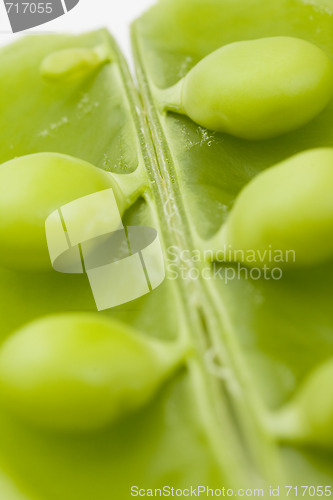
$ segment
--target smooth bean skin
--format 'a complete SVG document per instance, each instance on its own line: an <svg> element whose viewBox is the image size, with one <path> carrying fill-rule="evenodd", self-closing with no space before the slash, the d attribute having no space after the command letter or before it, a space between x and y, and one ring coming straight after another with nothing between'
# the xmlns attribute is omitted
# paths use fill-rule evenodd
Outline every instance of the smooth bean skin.
<svg viewBox="0 0 333 500"><path fill-rule="evenodd" d="M36 321L22 328L5 341L0 351L0 405L12 414L31 425L51 430L79 432L98 429L111 424L118 419L144 406L154 395L175 364L178 354L170 353L168 346L145 338L125 325L97 314L78 313L47 317Z"/></svg>
<svg viewBox="0 0 333 500"><path fill-rule="evenodd" d="M202 126L212 130L223 132L248 140L263 140L293 131L306 124L319 114L327 106L333 95L333 65L327 55L318 47L301 39L286 37L274 37L248 41L236 42L223 47L210 54L195 66L182 81L182 109L194 121Z"/></svg>
<svg viewBox="0 0 333 500"><path fill-rule="evenodd" d="M310 150L294 156L281 163L266 170L259 174L241 191L223 228L215 237L214 247L229 246L235 259L251 266L272 265L271 259L272 253L282 252L282 260L277 266L307 266L321 263L333 257L333 198L332 194L333 178L333 148Z"/></svg>
<svg viewBox="0 0 333 500"><path fill-rule="evenodd" d="M53 211L70 202L90 194L113 187L121 211L123 208L119 188L110 174L84 161L69 156L53 153L40 153L17 158L0 165L0 266L27 271L37 270L41 271L52 269L47 246L45 231L45 220Z"/></svg>
<svg viewBox="0 0 333 500"><path fill-rule="evenodd" d="M106 47L102 45L94 48L74 48L53 52L43 59L40 68L40 72L43 78L50 81L64 81L69 82L77 80L87 75L91 71L97 68L103 64L110 61L110 56Z"/></svg>

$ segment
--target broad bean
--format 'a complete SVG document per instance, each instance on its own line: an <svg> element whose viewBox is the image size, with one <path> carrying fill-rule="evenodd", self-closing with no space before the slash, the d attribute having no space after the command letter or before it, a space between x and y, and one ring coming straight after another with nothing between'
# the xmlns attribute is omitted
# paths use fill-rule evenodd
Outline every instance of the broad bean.
<svg viewBox="0 0 333 500"><path fill-rule="evenodd" d="M183 356L182 349L174 345L144 338L124 324L108 318L86 313L73 313L43 318L25 326L6 340L0 351L0 404L17 416L31 424L56 430L71 431L93 430L110 424L120 417L139 409L150 400L170 373L178 364Z"/></svg>
<svg viewBox="0 0 333 500"><path fill-rule="evenodd" d="M6 267L25 270L39 270L52 269L46 242L45 229L45 221L48 215L65 204L90 194L107 189L112 188L121 214L139 195L141 188L141 179L132 174L126 175L113 175L82 160L61 154L51 153L41 153L20 157L0 165L0 265ZM133 198L128 192L132 190Z"/></svg>
<svg viewBox="0 0 333 500"><path fill-rule="evenodd" d="M110 61L111 57L107 46L101 45L92 49L84 48L74 48L53 52L43 59L40 68L40 73L46 80L57 81L61 80L66 81L76 80L95 69Z"/></svg>
<svg viewBox="0 0 333 500"><path fill-rule="evenodd" d="M304 266L317 264L333 257L333 199L332 195L333 175L333 148L324 148L311 150L296 155L264 171L254 178L240 193L225 224L209 244L217 253L224 254L224 261L239 261L251 266L261 266L272 263L273 259L280 266Z"/></svg>
<svg viewBox="0 0 333 500"><path fill-rule="evenodd" d="M174 87L166 91L162 97L166 109L186 114L196 123L209 129L227 133L244 139L261 140L281 135L299 128L313 119L326 107L333 95L333 66L327 55L318 47L304 40L291 37L272 37L255 40L235 42L216 50L201 61Z"/></svg>

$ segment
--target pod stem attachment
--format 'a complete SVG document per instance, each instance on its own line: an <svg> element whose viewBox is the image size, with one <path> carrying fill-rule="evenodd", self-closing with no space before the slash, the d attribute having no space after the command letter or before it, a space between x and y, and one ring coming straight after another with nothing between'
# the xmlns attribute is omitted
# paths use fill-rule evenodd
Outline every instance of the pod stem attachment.
<svg viewBox="0 0 333 500"><path fill-rule="evenodd" d="M104 64L112 61L111 52L110 53L110 48L107 44L103 43L98 45L97 45L92 49L94 53L95 53L100 64Z"/></svg>
<svg viewBox="0 0 333 500"><path fill-rule="evenodd" d="M268 416L267 425L270 434L282 442L300 441L303 440L306 434L303 423L298 410L293 404L288 404L287 406L276 412L271 414Z"/></svg>
<svg viewBox="0 0 333 500"><path fill-rule="evenodd" d="M173 86L166 89L155 89L155 90L160 106L163 111L171 111L176 113L185 114L185 110L184 110L182 102L183 102L182 96L183 92L184 79L181 79L178 83Z"/></svg>
<svg viewBox="0 0 333 500"><path fill-rule="evenodd" d="M165 342L166 341L154 340L156 339L150 341L151 348L154 350L159 361L160 365L165 371L165 373L169 373L174 371L179 367L186 364L186 360L193 355L194 351L194 347L188 339L181 336L181 337L173 341Z"/></svg>
<svg viewBox="0 0 333 500"><path fill-rule="evenodd" d="M127 209L131 207L138 199L144 192L148 187L148 179L144 167L143 161L141 159L136 170L129 174L120 174L110 173L117 184L121 192L124 204L124 208Z"/></svg>

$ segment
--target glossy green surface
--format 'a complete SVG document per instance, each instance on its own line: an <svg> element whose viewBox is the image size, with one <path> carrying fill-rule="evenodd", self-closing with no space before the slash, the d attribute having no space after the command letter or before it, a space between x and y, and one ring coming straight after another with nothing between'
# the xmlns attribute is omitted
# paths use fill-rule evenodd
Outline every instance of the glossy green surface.
<svg viewBox="0 0 333 500"><path fill-rule="evenodd" d="M323 50L332 61L333 57L333 8L329 1L276 0L164 0L145 14L132 28L138 77L154 135L161 146L158 152L161 167L181 216L175 224L182 229L183 236L179 252L181 257L183 249L209 249L211 239L228 219L239 193L257 174L308 149L333 147L333 102L308 124L280 137L253 142L202 128L185 116L163 111L163 90L173 86L210 53L231 43L268 37L295 37L311 43ZM248 268L244 266L217 264L209 265L204 255L199 263L187 252L184 267L196 267L204 277L195 281L197 304L205 318L206 334L214 346L215 357L228 373L227 381L220 384L227 389L238 422L242 430L240 440L245 443L257 471L268 481L281 484L332 484L333 448L325 449L304 436L297 444L280 440L268 423L272 415L283 409L298 391L306 377L333 355L333 334L332 295L333 262L330 257L325 263L308 265L306 269L285 269L281 279L267 279L257 274L250 276ZM286 199L291 186L284 190L274 182L266 191L264 199ZM255 206L246 208L258 218L250 222L255 228L266 217L264 205L255 215ZM306 182L301 175L294 188L298 193ZM314 205L319 209L322 198L319 191ZM332 235L327 234L327 248L331 247ZM332 188L329 175L327 194Z"/></svg>

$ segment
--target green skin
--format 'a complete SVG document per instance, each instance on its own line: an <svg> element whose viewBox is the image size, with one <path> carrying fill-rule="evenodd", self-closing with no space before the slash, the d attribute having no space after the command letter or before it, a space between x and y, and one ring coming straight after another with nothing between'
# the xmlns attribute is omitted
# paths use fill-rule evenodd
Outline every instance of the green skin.
<svg viewBox="0 0 333 500"><path fill-rule="evenodd" d="M273 430L282 440L306 442L316 446L332 448L333 444L333 405L332 390L333 368L333 360L329 359L309 375L293 400L285 407L273 417Z"/></svg>
<svg viewBox="0 0 333 500"><path fill-rule="evenodd" d="M22 270L43 270L52 269L48 251L45 233L45 220L53 211L74 200L105 189L113 188L121 214L125 209L125 204L118 184L110 174L84 161L64 155L53 153L39 153L18 158L0 165L0 258L2 266Z"/></svg>
<svg viewBox="0 0 333 500"><path fill-rule="evenodd" d="M84 313L77 313L47 317L25 326L10 337L4 344L0 352L0 383L1 405L12 413L30 424L55 430L79 432L93 430L109 425L119 418L142 407L151 399L167 376L175 369L183 355L182 350L175 346L142 337L125 325L102 316Z"/></svg>
<svg viewBox="0 0 333 500"><path fill-rule="evenodd" d="M279 262L278 266L306 266L322 263L333 256L333 200L331 187L333 183L333 148L311 150L297 155L260 173L241 191L226 223L221 230L210 242L210 247L217 250L231 249L231 260L239 261L251 266L272 265L269 250L283 253L283 261Z"/></svg>
<svg viewBox="0 0 333 500"><path fill-rule="evenodd" d="M166 108L186 114L195 122L209 129L230 134L240 138L251 140L262 140L278 136L297 129L306 124L314 118L327 106L333 95L333 65L325 53L315 45L297 38L287 37L274 37L248 41L235 42L220 48L199 62L166 96Z"/></svg>

